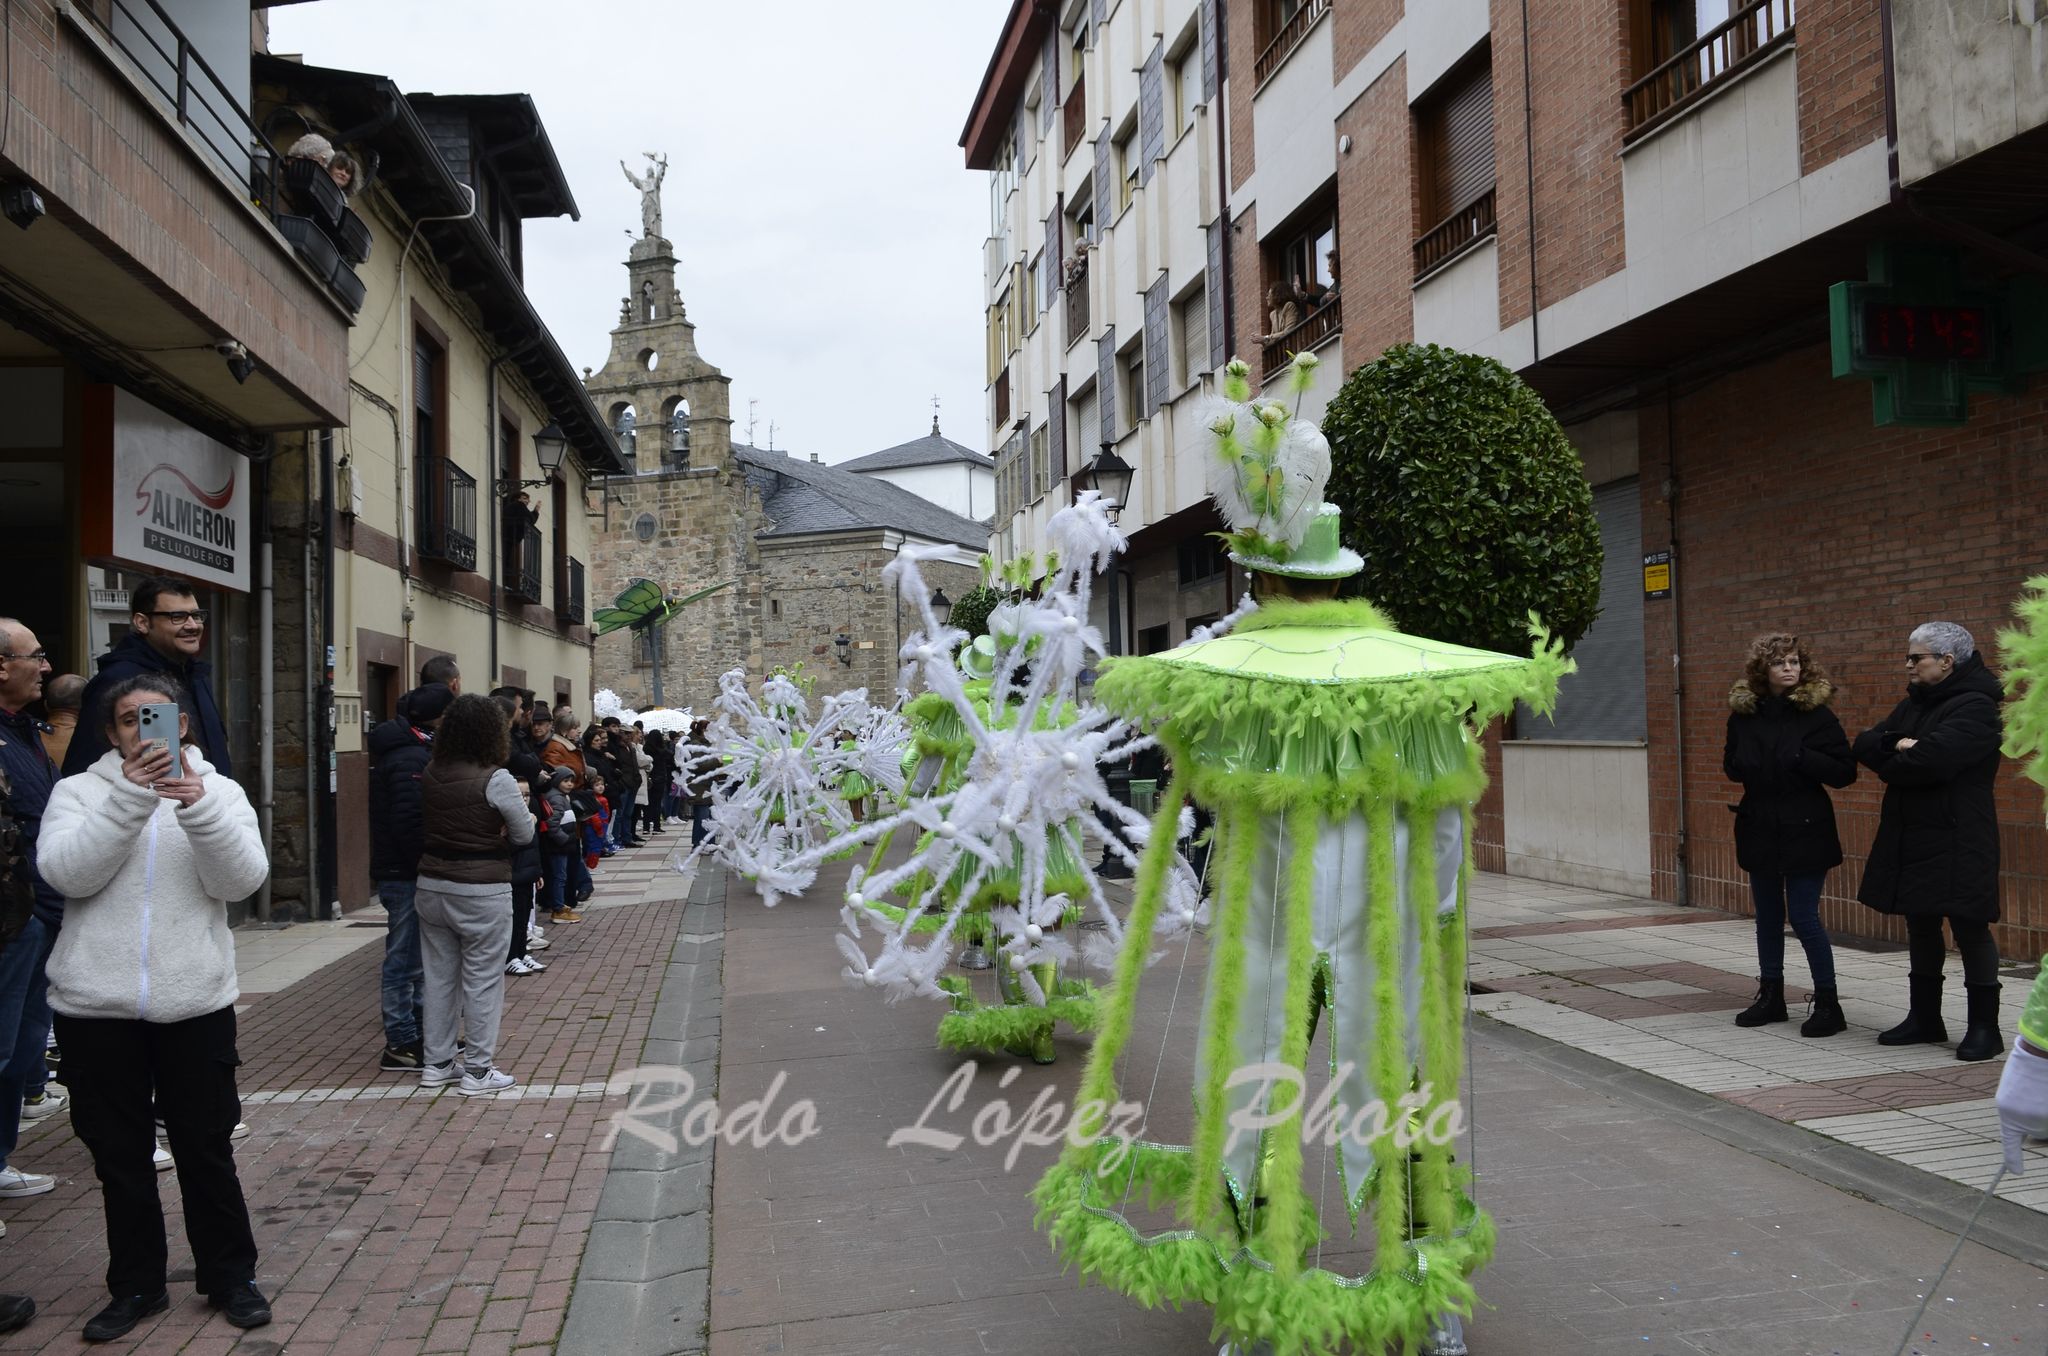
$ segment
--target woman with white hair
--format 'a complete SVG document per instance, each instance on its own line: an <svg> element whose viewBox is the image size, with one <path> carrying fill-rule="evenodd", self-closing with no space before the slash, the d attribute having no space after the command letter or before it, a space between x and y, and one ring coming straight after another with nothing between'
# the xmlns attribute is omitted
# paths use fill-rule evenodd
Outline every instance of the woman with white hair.
<svg viewBox="0 0 2048 1356"><path fill-rule="evenodd" d="M1999 919L1999 835L1993 789L2000 759L2002 686L1976 651L1971 632L1953 622L1935 621L1916 626L1908 639L1908 695L1884 720L1856 738L1853 753L1885 783L1880 823L1868 855L1858 899L1868 907L1906 918L1910 957L1910 1004L1907 1019L1878 1037L1880 1044L1946 1043L1948 1036L1941 1010L1945 955L1942 925L1945 919L1963 959L1968 1027L1955 1055L1965 1061L1990 1060L2005 1049L1999 1030L1998 950L1989 925Z"/></svg>

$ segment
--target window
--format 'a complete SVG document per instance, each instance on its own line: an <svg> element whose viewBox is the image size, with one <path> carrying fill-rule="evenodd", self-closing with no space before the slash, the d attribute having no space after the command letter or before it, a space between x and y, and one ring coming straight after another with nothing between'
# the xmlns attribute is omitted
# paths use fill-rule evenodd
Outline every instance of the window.
<svg viewBox="0 0 2048 1356"><path fill-rule="evenodd" d="M1035 499L1052 489L1057 480L1050 458L1050 425L1041 423L1030 435L1030 463L1031 495Z"/></svg>
<svg viewBox="0 0 2048 1356"><path fill-rule="evenodd" d="M1224 573L1226 567L1223 546L1215 537L1205 534L1178 543L1177 582L1180 587L1187 587L1203 583ZM1190 621L1191 627L1197 623Z"/></svg>
<svg viewBox="0 0 2048 1356"><path fill-rule="evenodd" d="M1201 102L1202 78L1201 46L1198 41L1189 45L1172 66L1170 78L1171 135L1176 138L1193 126L1196 108Z"/></svg>
<svg viewBox="0 0 2048 1356"><path fill-rule="evenodd" d="M1112 162L1117 181L1116 188L1116 209L1119 214L1130 205L1139 182L1140 166L1135 143L1136 132L1134 126L1114 140Z"/></svg>
<svg viewBox="0 0 2048 1356"><path fill-rule="evenodd" d="M1790 40L1796 17L1796 0L1633 0L1629 7L1631 72L1635 82L1623 93L1632 135L1661 120L1663 115L1730 73Z"/></svg>
<svg viewBox="0 0 2048 1356"><path fill-rule="evenodd" d="M1259 54L1254 71L1254 84L1263 83L1284 61L1328 7L1329 0L1254 0L1255 47Z"/></svg>
<svg viewBox="0 0 2048 1356"><path fill-rule="evenodd" d="M1120 375L1119 402L1127 417L1122 429L1126 433L1136 428L1144 408L1145 392L1145 354L1141 340L1119 357Z"/></svg>
<svg viewBox="0 0 2048 1356"><path fill-rule="evenodd" d="M1017 182L1014 137L1006 137L997 150L990 174L991 238L1003 238L1007 237L1008 199Z"/></svg>
<svg viewBox="0 0 2048 1356"><path fill-rule="evenodd" d="M1263 373L1270 376L1289 361L1293 352L1311 350L1342 330L1334 195L1324 197L1275 233L1263 251L1264 304Z"/></svg>
<svg viewBox="0 0 2048 1356"><path fill-rule="evenodd" d="M446 456L445 400L446 360L445 348L423 328L416 331L414 361L414 458Z"/></svg>
<svg viewBox="0 0 2048 1356"><path fill-rule="evenodd" d="M1141 628L1137 633L1135 650L1138 655L1145 655L1163 652L1170 647L1170 623L1163 623L1155 626Z"/></svg>
<svg viewBox="0 0 2048 1356"><path fill-rule="evenodd" d="M1029 313L1025 328L1027 334L1035 330L1038 316L1043 312L1041 278L1044 262L1044 255L1042 250L1038 255L1034 256L1027 266L1024 297Z"/></svg>
<svg viewBox="0 0 2048 1356"><path fill-rule="evenodd" d="M1414 262L1418 278L1495 232L1494 194L1495 180L1492 78L1489 50L1483 45L1473 57L1461 63L1417 104L1414 111L1418 150L1417 184L1424 232L1416 242Z"/></svg>
<svg viewBox="0 0 2048 1356"><path fill-rule="evenodd" d="M1593 499L1604 555L1600 587L1600 608L1595 621L1572 649L1577 670L1560 681L1554 715L1545 718L1520 707L1514 727L1519 738L1641 743L1646 737L1646 711L1642 583L1638 565L1642 545L1639 482L1633 477L1594 488Z"/></svg>
<svg viewBox="0 0 2048 1356"><path fill-rule="evenodd" d="M1177 322L1180 341L1181 363L1179 385L1185 387L1193 384L1208 370L1209 328L1206 290L1199 287L1177 307Z"/></svg>

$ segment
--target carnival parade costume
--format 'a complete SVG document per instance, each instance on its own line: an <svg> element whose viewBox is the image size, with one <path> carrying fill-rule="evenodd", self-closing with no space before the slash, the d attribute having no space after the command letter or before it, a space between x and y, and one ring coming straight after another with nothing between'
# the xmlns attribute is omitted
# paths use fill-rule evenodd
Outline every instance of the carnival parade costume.
<svg viewBox="0 0 2048 1356"><path fill-rule="evenodd" d="M1107 707L1157 732L1175 768L1138 871L1127 936L1076 1106L1105 1108L1119 1101L1118 1063L1129 1051L1147 937L1170 902L1160 885L1184 797L1213 813L1211 961L1195 1075L1193 1144L1097 1141L1069 1147L1036 1188L1040 1223L1069 1264L1146 1304L1211 1305L1218 1337L1284 1352L1464 1351L1455 1320L1473 1305L1471 1275L1492 1254L1493 1223L1473 1206L1452 1150L1463 1049L1465 926L1471 809L1485 785L1477 732L1519 700L1547 707L1568 661L1544 644L1528 659L1404 636L1365 601L1267 601L1226 635L1107 665L1096 694ZM1272 402L1250 404L1242 364L1231 365L1225 394L1238 404L1213 416L1221 473L1211 478L1239 565L1285 579L1338 580L1360 569L1360 558L1338 546L1338 511L1320 501L1329 455L1319 433ZM1307 1065L1312 1037L1327 1022L1330 1087L1311 1104ZM1340 1239L1347 1223L1355 1243L1335 1246L1370 1255L1364 1268L1323 1266L1326 1239ZM1315 1184L1333 1159L1342 1207L1319 1216ZM1171 1203L1173 1227L1149 1230L1130 1215ZM1294 1071L1293 1080L1245 1074L1258 1065Z"/></svg>

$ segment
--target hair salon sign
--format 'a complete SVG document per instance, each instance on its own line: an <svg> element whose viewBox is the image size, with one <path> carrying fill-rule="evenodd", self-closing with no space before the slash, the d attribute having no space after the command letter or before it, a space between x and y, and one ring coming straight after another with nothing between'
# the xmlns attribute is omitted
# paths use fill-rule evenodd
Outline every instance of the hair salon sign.
<svg viewBox="0 0 2048 1356"><path fill-rule="evenodd" d="M250 516L250 464L244 456L125 391L108 387L88 388L86 425L87 463L106 467L107 498L102 505L89 489L87 551L134 567L183 576L199 583L246 592L250 586L251 527Z"/></svg>

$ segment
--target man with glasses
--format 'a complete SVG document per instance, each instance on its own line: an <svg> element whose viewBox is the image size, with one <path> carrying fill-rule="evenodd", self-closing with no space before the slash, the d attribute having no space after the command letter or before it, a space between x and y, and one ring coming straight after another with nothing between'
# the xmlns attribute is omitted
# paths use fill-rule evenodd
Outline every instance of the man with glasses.
<svg viewBox="0 0 2048 1356"><path fill-rule="evenodd" d="M0 770L4 770L8 815L18 830L23 859L32 877L34 902L31 916L0 950L0 1200L37 1195L54 1189L56 1179L8 1164L18 1139L25 1088L32 1070L40 1088L44 1050L50 1023L44 967L61 921L64 900L35 870L36 842L47 800L57 775L41 740L48 728L27 710L41 696L52 666L33 632L16 620L0 617Z"/></svg>
<svg viewBox="0 0 2048 1356"><path fill-rule="evenodd" d="M212 689L210 665L199 657L204 647L208 614L198 603L190 585L176 578L153 576L138 582L131 595L132 631L98 660L99 668L83 694L79 724L61 769L66 777L88 769L108 748L103 694L114 685L138 674L168 674L178 679L191 698L184 712L189 720L189 735L220 775L232 776L227 734Z"/></svg>

